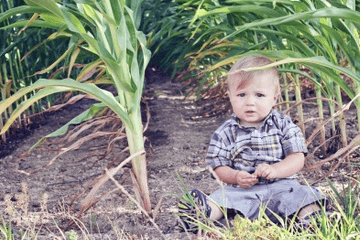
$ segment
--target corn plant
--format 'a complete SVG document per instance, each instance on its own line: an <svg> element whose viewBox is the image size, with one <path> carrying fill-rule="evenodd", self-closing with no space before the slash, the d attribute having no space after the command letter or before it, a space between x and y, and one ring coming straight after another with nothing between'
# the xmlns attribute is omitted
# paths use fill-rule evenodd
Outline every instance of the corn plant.
<svg viewBox="0 0 360 240"><path fill-rule="evenodd" d="M132 155L144 149L143 129L140 111L140 102L144 84L144 73L151 54L145 45L146 41L144 34L137 30L140 23L140 9L141 1L109 0L98 1L86 0L75 0L73 4L66 1L44 0L26 0L26 5L9 10L0 15L0 22L16 14L33 13L31 20L17 22L7 27L22 26L39 26L51 28L57 31L51 36L66 37L70 38L69 46L63 57L70 57L76 59L76 49L81 49L97 56L99 60L89 64L87 70L92 69L102 61L109 78L107 82L113 84L117 92L117 96L101 88L91 81L78 81L68 78L62 80L48 79L40 79L30 86L21 89L0 103L0 113L2 113L16 101L31 92L36 91L35 95L24 101L18 106L2 128L0 133L4 133L20 114L35 102L45 97L56 93L72 91L79 91L91 95L101 102L92 109L97 112L106 106L116 113L125 125L129 148ZM145 154L141 154L132 160L134 176L134 190L138 200L147 211L151 210L147 178ZM77 118L75 122L90 118L88 110ZM50 67L59 63L55 62ZM42 72L47 72L50 68Z"/></svg>
<svg viewBox="0 0 360 240"><path fill-rule="evenodd" d="M322 114L322 99L327 99L331 115L335 114L337 107L342 107L342 93L352 100L359 91L359 73L357 59L359 49L358 24L360 20L360 15L356 8L356 1L282 1L278 2L270 1L253 1L231 0L218 2L209 0L186 2L178 0L172 10L177 12L169 19L179 19L177 24L172 27L170 23L163 21L159 21L159 25L163 27L163 35L149 33L155 43L157 38L164 40L158 46L159 53L164 43L169 44L179 37L176 33L187 28L187 32L184 36L187 42L186 48L176 49L178 53L179 65L175 60L176 72L180 67L190 74L184 77L191 78L190 84L197 87L194 92L198 93L217 85L226 77L226 73L230 66L238 59L247 54L263 54L274 60L287 64L277 64L281 72L291 74L296 92L296 104L301 125L305 120L301 112L302 99L300 98L299 77L306 78L313 82L317 91L317 101ZM347 145L346 123L342 114L338 117L343 146ZM350 76L351 85L343 79L342 75ZM331 123L332 132L335 133L335 118ZM355 99L355 104L359 112L359 99ZM322 141L325 145L325 133L322 129ZM323 118L320 113L319 118L319 127ZM305 68L310 71L308 75L303 72Z"/></svg>
<svg viewBox="0 0 360 240"><path fill-rule="evenodd" d="M5 99L22 87L30 85L38 79L38 76L45 76L45 74L38 74L39 71L48 67L50 63L60 59L63 52L68 46L69 39L65 38L60 38L49 41L48 36L54 32L54 29L44 28L22 28L13 26L18 22L28 19L31 15L22 14L18 14L0 22L0 101ZM21 128L29 122L29 117L45 108L49 107L59 96L55 94L56 95L48 96L43 100L37 102L24 112L12 126L12 128ZM0 5L0 14L4 12L24 4L24 1L14 0L3 0ZM20 99L2 114L0 118L0 126L5 123L10 116L14 108L24 99L31 96L36 92L32 92ZM1 136L6 142L6 134L12 131L9 131Z"/></svg>

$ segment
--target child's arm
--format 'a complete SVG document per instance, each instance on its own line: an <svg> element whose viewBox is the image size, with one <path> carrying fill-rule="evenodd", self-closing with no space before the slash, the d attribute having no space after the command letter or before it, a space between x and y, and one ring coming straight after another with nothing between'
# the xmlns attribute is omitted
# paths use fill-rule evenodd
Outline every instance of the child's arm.
<svg viewBox="0 0 360 240"><path fill-rule="evenodd" d="M243 171L235 170L227 166L220 166L215 169L215 171L216 175L220 178L219 179L225 183L230 184L237 184L244 188L249 188L258 182L258 179L256 175L248 173L249 172Z"/></svg>
<svg viewBox="0 0 360 240"><path fill-rule="evenodd" d="M303 168L305 159L304 154L301 152L296 152L288 155L284 160L279 162L272 165L265 164L261 164L257 167L255 172L254 175L268 179L279 179L288 177L293 175L300 171Z"/></svg>

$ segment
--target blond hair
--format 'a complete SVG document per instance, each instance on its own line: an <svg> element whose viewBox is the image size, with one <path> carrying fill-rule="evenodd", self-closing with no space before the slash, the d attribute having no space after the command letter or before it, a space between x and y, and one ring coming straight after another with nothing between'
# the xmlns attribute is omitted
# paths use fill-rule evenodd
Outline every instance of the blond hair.
<svg viewBox="0 0 360 240"><path fill-rule="evenodd" d="M239 89L244 88L252 80L256 78L260 75L265 74L268 76L268 79L273 81L275 88L276 94L279 94L280 92L279 74L277 68L275 67L270 68L262 70L246 71L240 71L243 69L255 67L259 67L267 65L273 62L269 59L260 55L250 55L242 58L237 61L232 67L229 72L227 79L229 88L232 81L238 81L236 88Z"/></svg>

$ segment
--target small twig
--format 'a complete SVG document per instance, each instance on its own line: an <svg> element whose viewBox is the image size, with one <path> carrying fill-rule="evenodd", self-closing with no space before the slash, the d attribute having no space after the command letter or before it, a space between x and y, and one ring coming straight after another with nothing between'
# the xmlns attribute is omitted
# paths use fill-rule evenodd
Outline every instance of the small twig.
<svg viewBox="0 0 360 240"><path fill-rule="evenodd" d="M60 182L56 183L52 183L46 185L48 186L59 185L63 185L76 183L81 184L86 181L94 177L97 177L101 175L102 174L97 173L99 174L95 174L80 180L68 181Z"/></svg>

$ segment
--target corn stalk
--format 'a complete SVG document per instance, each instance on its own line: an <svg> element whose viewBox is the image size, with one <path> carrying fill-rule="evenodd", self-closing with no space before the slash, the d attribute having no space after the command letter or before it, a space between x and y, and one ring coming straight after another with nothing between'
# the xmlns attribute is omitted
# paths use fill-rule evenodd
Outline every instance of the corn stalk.
<svg viewBox="0 0 360 240"><path fill-rule="evenodd" d="M320 136L320 141L322 145L322 149L325 154L327 148L326 143L326 133L324 123L323 125L324 119L324 113L323 102L321 99L322 96L321 89L320 87L316 86L315 89L317 101L317 105L319 113L319 120L318 125L320 128L320 132L321 138Z"/></svg>
<svg viewBox="0 0 360 240"><path fill-rule="evenodd" d="M137 30L140 22L139 8L142 1L108 0L99 1L85 0L74 0L76 4L70 7L61 4L61 1L49 0L26 0L27 5L12 9L0 15L0 22L15 14L24 13L31 13L38 14L40 18L32 18L30 22L16 22L17 26L23 25L47 27L57 29L59 35L70 36L71 47L77 46L98 56L104 64L109 77L117 92L117 97L92 83L88 82L79 82L73 79L55 80L40 79L30 86L22 89L0 103L0 115L13 103L27 94L36 90L36 94L20 104L1 130L1 134L5 132L18 116L36 101L55 93L70 91L79 91L89 94L116 113L125 125L130 154L134 154L144 149L143 129L140 112L140 102L144 84L144 73L151 54L145 45L146 41L144 34ZM132 160L134 175L134 190L138 200L147 211L151 211L151 206L147 181L146 160L145 155L140 155ZM67 51L69 57L71 51Z"/></svg>

